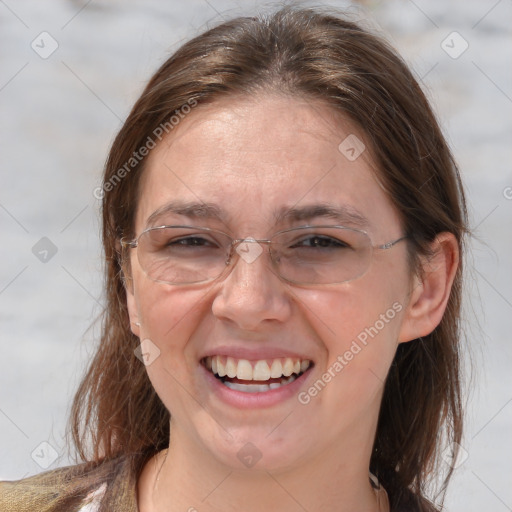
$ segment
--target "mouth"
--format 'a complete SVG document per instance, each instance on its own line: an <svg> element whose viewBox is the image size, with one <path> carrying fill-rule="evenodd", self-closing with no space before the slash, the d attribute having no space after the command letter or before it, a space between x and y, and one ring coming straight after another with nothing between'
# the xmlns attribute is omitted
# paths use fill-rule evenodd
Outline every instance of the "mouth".
<svg viewBox="0 0 512 512"><path fill-rule="evenodd" d="M287 386L303 375L313 364L311 360L286 357L252 361L219 355L204 357L200 363L229 389L246 393L261 393Z"/></svg>

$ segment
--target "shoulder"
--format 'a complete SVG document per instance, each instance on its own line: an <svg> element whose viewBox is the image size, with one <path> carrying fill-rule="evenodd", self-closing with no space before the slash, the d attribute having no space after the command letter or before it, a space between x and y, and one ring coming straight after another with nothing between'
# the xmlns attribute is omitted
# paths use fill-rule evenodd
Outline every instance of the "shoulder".
<svg viewBox="0 0 512 512"><path fill-rule="evenodd" d="M124 456L106 461L86 463L57 469L16 481L0 481L0 511L5 512L55 512L59 511L74 512L96 512L102 498L106 495L115 496L116 501L120 499L132 503L135 497L128 494L127 489L131 489L134 496L136 477L132 457Z"/></svg>

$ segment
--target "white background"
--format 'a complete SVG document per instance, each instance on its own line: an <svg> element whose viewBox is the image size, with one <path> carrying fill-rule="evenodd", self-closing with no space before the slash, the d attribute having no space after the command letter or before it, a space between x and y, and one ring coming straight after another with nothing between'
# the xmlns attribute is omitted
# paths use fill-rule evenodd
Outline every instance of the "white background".
<svg viewBox="0 0 512 512"><path fill-rule="evenodd" d="M50 2L0 0L0 143L0 229L0 479L15 479L42 471L30 455L36 450L40 463L58 457L49 468L68 464L63 437L69 403L100 330L93 323L101 310L101 254L99 242L98 201L93 197L111 141L150 75L180 43L225 17L254 12L253 6L261 3L222 0L158 1L113 0L73 1L57 0ZM348 10L355 19L366 19L396 46L422 81L440 119L461 168L468 195L473 235L468 269L467 346L472 355L473 371L468 399L468 422L464 446L469 458L459 467L448 494L447 507L449 511L512 510L512 429L511 342L512 294L512 188L512 4L511 0L446 1L398 0L355 4L328 2ZM40 32L47 31L58 44L57 50L45 60L30 47L33 40L42 47ZM42 237L49 237L58 252L44 264L31 251ZM460 33L447 40L450 45L470 45L458 59L451 58L440 45L454 31ZM45 51L51 50L51 39L44 42Z"/></svg>

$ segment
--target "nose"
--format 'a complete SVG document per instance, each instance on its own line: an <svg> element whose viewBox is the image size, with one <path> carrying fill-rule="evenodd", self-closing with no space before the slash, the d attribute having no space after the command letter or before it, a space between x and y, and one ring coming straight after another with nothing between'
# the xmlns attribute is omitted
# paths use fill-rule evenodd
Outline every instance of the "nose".
<svg viewBox="0 0 512 512"><path fill-rule="evenodd" d="M248 238L235 246L232 255L232 269L222 282L212 304L212 312L217 318L231 321L241 329L253 332L268 322L285 322L291 314L291 306L289 294L286 293L286 286L272 270L267 247L257 242L252 238Z"/></svg>

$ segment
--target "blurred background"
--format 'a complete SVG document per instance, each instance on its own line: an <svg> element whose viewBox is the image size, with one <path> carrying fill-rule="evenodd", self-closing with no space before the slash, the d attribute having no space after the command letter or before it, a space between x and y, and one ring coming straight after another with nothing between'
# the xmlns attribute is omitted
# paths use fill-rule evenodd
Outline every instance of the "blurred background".
<svg viewBox="0 0 512 512"><path fill-rule="evenodd" d="M102 307L102 258L99 240L99 202L94 195L111 141L151 74L181 43L224 19L277 5L254 1L214 0L165 1L159 0L54 0L50 2L0 0L0 236L0 479L16 479L69 463L64 436L69 403L100 333L97 319ZM447 499L447 511L512 510L512 384L512 345L510 338L512 311L512 4L511 0L409 0L369 1L355 3L335 1L304 5L328 5L341 8L386 37L408 61L432 101L458 162L468 195L473 238L470 243L465 321L467 326L466 343L474 364L467 392L468 422L461 456Z"/></svg>

